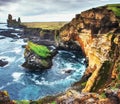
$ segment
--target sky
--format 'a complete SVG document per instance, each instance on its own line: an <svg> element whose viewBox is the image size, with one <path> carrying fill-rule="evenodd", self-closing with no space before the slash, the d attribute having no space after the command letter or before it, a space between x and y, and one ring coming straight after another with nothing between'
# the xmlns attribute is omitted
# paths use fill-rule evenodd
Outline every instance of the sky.
<svg viewBox="0 0 120 104"><path fill-rule="evenodd" d="M16 18L20 17L22 22L40 22L57 21L69 21L76 16L74 15L77 14L78 14L83 11L91 8L108 4L116 3L120 3L120 0L0 0L0 22L6 22L8 14L12 14L13 18L14 18L18 19Z"/></svg>

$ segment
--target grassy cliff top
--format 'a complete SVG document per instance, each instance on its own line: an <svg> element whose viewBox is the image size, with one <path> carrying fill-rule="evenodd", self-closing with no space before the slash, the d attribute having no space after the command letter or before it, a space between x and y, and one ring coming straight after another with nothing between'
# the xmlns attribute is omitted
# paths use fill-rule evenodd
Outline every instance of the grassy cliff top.
<svg viewBox="0 0 120 104"><path fill-rule="evenodd" d="M25 23L21 23L29 28L40 28L44 29L53 30L59 29L67 23L68 22L23 22Z"/></svg>
<svg viewBox="0 0 120 104"><path fill-rule="evenodd" d="M120 4L109 4L108 6L107 4L107 9L112 10L115 14L116 16L120 17Z"/></svg>
<svg viewBox="0 0 120 104"><path fill-rule="evenodd" d="M43 58L46 58L51 55L49 54L51 53L49 49L45 46L43 45L39 45L29 41L27 47L28 48L34 52L34 53Z"/></svg>

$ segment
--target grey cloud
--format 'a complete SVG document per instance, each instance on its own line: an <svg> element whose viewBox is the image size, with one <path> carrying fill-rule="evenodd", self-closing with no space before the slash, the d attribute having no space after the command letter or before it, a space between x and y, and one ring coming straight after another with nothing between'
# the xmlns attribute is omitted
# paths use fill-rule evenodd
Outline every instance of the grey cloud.
<svg viewBox="0 0 120 104"><path fill-rule="evenodd" d="M14 3L18 1L19 0L0 0L0 6L8 4L12 2Z"/></svg>
<svg viewBox="0 0 120 104"><path fill-rule="evenodd" d="M29 16L38 15L49 14L47 13L52 14L57 14L61 13L59 14L79 12L81 11L79 10L91 8L92 7L97 6L101 4L104 5L102 4L108 3L111 1L109 0L18 0L20 1L16 0L2 0L1 2L0 0L0 5L4 5L10 3L11 3L10 6L11 4L12 6L12 2L16 2L18 5L17 9L16 7L16 12L20 12L18 13L24 16ZM120 0L113 0L115 1L113 2L117 1L116 2Z"/></svg>
<svg viewBox="0 0 120 104"><path fill-rule="evenodd" d="M29 4L27 4L27 1L27 0L26 1L26 2L24 2L20 5L25 5L26 3L26 6L22 8L21 9L21 14L25 16L36 15L51 13L66 13L67 11L71 11L77 8L80 8L80 3L78 4L79 3L75 0L58 0L60 1L56 0L41 0L43 1L35 0L36 1L32 2L34 0L29 0Z"/></svg>

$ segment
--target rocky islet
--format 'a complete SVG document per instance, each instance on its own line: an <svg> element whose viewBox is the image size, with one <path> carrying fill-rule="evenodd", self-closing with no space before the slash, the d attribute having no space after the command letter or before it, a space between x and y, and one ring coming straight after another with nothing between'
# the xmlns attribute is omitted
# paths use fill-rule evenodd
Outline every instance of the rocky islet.
<svg viewBox="0 0 120 104"><path fill-rule="evenodd" d="M28 44L27 46L26 44L25 53L24 51L25 62L22 66L26 67L27 68L32 71L33 71L40 70L38 71L45 69L49 69L52 65L52 58L56 55L57 51L56 50L48 49L48 47L41 45L39 45L29 41Z"/></svg>

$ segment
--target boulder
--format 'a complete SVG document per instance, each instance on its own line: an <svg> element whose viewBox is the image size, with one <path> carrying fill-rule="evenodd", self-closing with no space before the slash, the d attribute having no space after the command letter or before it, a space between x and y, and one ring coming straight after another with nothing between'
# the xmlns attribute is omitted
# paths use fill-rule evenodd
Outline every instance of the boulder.
<svg viewBox="0 0 120 104"><path fill-rule="evenodd" d="M10 99L10 98L7 91L0 91L0 104L15 104L15 102L11 100Z"/></svg>
<svg viewBox="0 0 120 104"><path fill-rule="evenodd" d="M0 67L3 67L8 64L8 61L2 60L0 60Z"/></svg>

